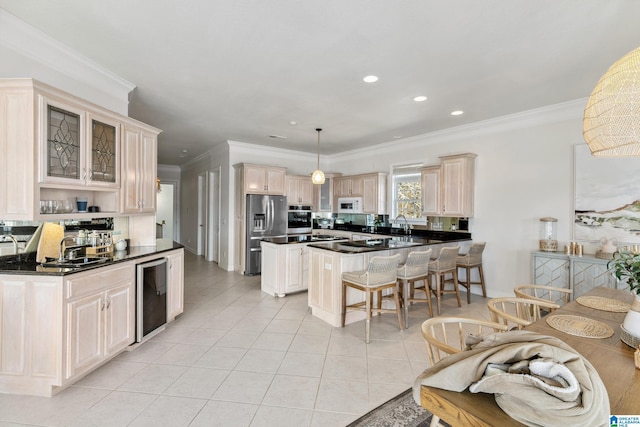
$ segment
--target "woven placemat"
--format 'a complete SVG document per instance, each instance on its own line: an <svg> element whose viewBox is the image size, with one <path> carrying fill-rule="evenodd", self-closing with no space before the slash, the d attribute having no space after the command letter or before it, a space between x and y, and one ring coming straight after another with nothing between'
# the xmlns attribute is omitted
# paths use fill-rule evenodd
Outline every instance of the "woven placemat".
<svg viewBox="0 0 640 427"><path fill-rule="evenodd" d="M580 304L587 307L610 312L627 312L630 308L630 304L614 299L602 297L594 296L581 296L575 300Z"/></svg>
<svg viewBox="0 0 640 427"><path fill-rule="evenodd" d="M570 315L547 315L546 320L547 324L553 328L562 332L577 336L589 338L608 338L614 334L614 330L606 324L596 320L580 316Z"/></svg>

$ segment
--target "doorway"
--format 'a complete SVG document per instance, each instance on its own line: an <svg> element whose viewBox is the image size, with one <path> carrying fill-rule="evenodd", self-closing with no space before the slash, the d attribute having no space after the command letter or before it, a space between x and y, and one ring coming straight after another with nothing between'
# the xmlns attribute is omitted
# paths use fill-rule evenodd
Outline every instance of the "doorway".
<svg viewBox="0 0 640 427"><path fill-rule="evenodd" d="M208 171L198 174L198 221L197 244L197 255L204 256L207 261L219 262L219 245L220 223L220 196L221 192L220 183L220 169L218 168L212 172Z"/></svg>
<svg viewBox="0 0 640 427"><path fill-rule="evenodd" d="M178 210L177 205L177 199L176 195L177 191L177 182L161 182L160 189L157 194L157 210L156 214L157 232L163 238L178 241L177 214Z"/></svg>

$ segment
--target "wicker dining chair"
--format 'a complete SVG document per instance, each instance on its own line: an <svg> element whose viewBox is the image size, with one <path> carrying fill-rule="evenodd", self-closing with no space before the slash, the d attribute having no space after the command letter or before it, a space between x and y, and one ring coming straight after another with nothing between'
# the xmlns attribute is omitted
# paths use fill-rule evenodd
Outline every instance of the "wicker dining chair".
<svg viewBox="0 0 640 427"><path fill-rule="evenodd" d="M563 305L568 303L572 293L572 289L541 285L525 284L514 287L514 293L516 297L532 299L537 301L552 302L559 305Z"/></svg>
<svg viewBox="0 0 640 427"><path fill-rule="evenodd" d="M427 351L430 364L433 365L448 355L454 354L463 351L466 347L465 339L471 334L480 335L495 332L503 332L508 330L508 326L502 324L479 319L460 317L456 317L438 316L440 317L431 318L423 322L421 328L423 337L426 341ZM438 416L432 415L431 427L441 426Z"/></svg>

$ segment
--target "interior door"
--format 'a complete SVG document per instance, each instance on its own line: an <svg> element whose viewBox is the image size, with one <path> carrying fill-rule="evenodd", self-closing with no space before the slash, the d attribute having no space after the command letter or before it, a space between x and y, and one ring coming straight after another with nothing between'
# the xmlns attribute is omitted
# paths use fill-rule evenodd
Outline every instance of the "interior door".
<svg viewBox="0 0 640 427"><path fill-rule="evenodd" d="M209 197L208 196L208 177L209 171L198 174L198 207L197 254L199 256L204 256L207 251L207 233L208 235L207 225Z"/></svg>
<svg viewBox="0 0 640 427"><path fill-rule="evenodd" d="M220 168L212 172L209 177L210 199L210 214L208 218L209 225L208 242L207 248L209 248L206 258L207 260L219 263L219 245L220 223L220 195L221 191L220 186Z"/></svg>

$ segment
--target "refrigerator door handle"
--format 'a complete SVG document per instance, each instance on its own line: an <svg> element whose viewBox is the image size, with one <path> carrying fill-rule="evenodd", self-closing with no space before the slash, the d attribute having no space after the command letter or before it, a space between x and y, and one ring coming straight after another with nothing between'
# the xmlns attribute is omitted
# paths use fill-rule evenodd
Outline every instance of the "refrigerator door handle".
<svg viewBox="0 0 640 427"><path fill-rule="evenodd" d="M274 203L273 199L270 199L269 201L270 213L270 217L269 232L272 232L274 223L275 211Z"/></svg>

